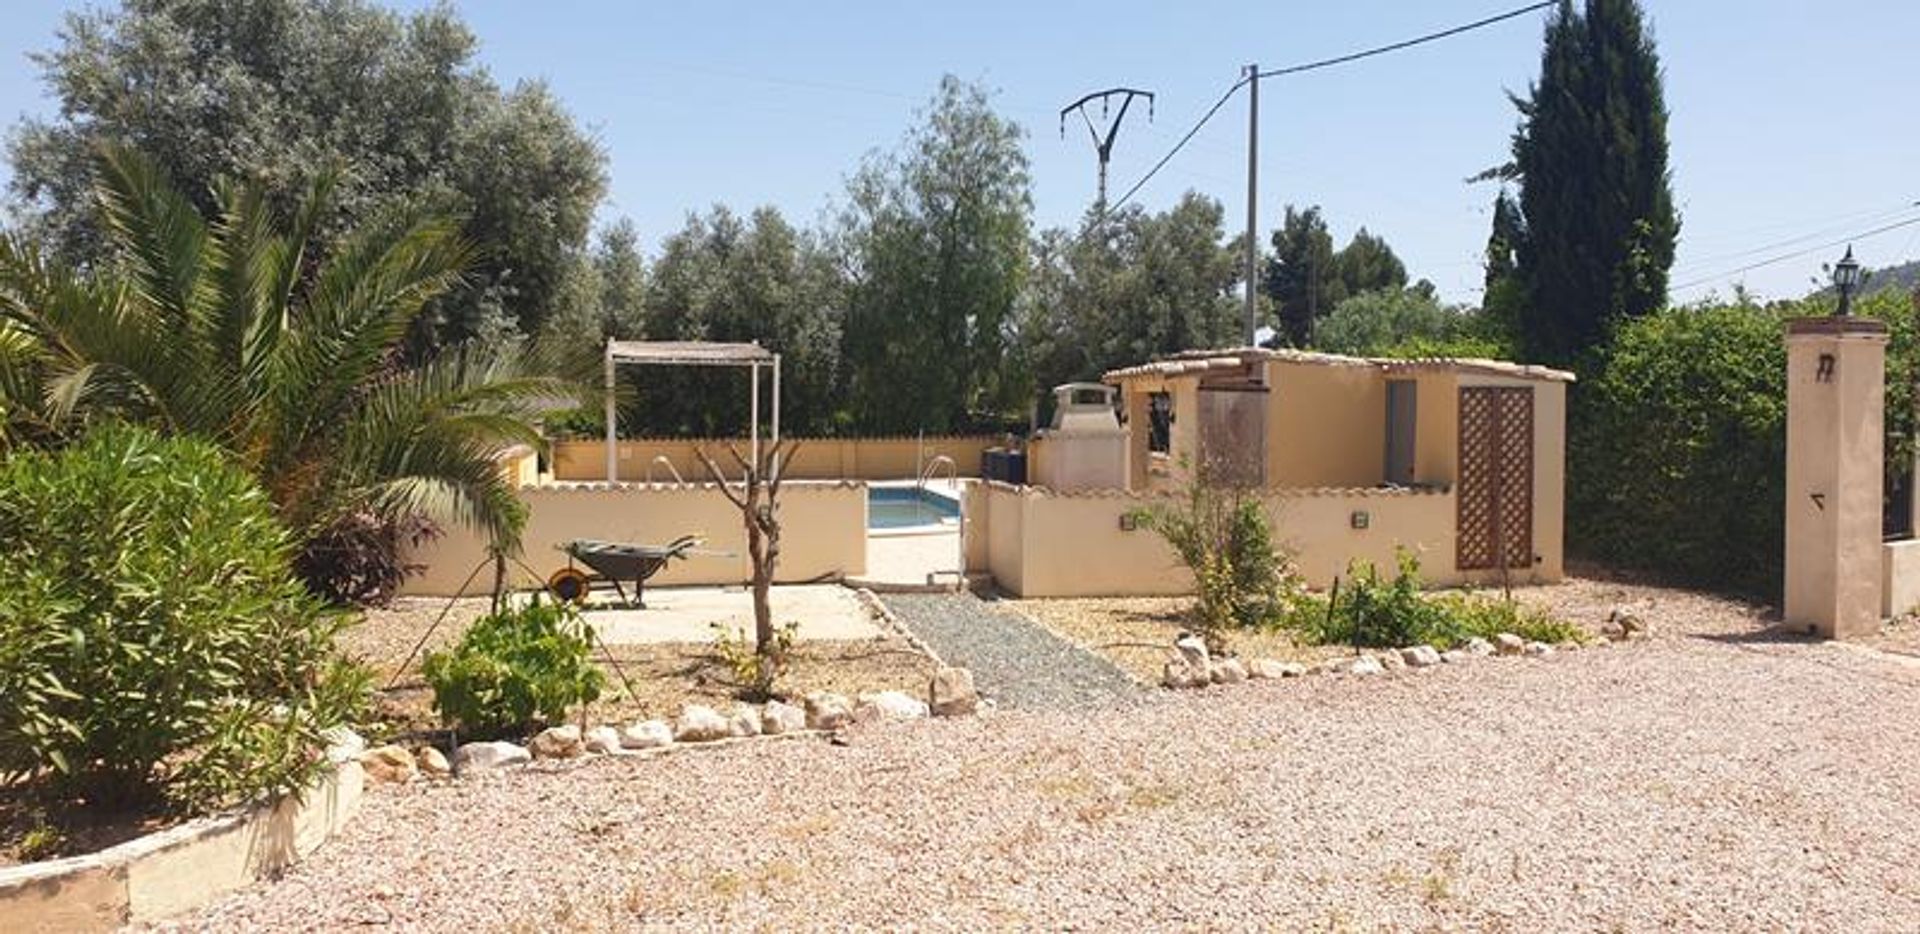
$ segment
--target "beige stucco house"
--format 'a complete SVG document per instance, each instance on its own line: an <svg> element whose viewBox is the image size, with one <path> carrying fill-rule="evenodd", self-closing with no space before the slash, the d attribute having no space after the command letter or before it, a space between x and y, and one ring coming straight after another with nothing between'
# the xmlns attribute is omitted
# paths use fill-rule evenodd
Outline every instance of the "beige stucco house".
<svg viewBox="0 0 1920 934"><path fill-rule="evenodd" d="M1072 437L1049 437L1033 445L1031 474L1055 479L1054 487L990 485L982 520L990 540L985 562L1004 587L1029 596L1184 592L1191 585L1154 534L1131 528L1124 515L1180 489L1190 472L1205 464L1217 477L1258 489L1307 582L1326 587L1356 559L1390 569L1400 548L1416 554L1426 579L1435 584L1548 581L1563 575L1566 389L1573 375L1541 367L1471 359L1388 360L1282 350L1242 348L1184 353L1105 374L1104 382L1118 389L1120 421L1126 432L1124 490L1076 483L1054 468Z"/></svg>

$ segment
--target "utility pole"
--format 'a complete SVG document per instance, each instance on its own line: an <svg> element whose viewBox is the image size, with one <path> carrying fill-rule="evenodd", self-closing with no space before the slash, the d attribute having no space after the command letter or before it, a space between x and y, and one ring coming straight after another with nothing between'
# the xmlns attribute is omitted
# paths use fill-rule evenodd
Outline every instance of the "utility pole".
<svg viewBox="0 0 1920 934"><path fill-rule="evenodd" d="M1249 86L1249 113L1245 263L1245 344L1250 347L1256 344L1258 321L1257 308L1257 196L1258 96L1259 69L1257 64L1248 64L1245 69L1245 79Z"/></svg>
<svg viewBox="0 0 1920 934"><path fill-rule="evenodd" d="M1060 110L1060 130L1063 140L1068 113L1078 111L1087 125L1098 158L1098 207L1104 212L1106 201L1108 169L1111 153L1117 134L1131 104L1136 97L1146 98L1149 110L1149 121L1153 116L1154 92L1124 87L1117 87L1090 93ZM1100 102L1102 121L1106 124L1104 132L1095 125L1088 112L1088 107L1095 99ZM1117 96L1121 98L1117 113L1108 121L1110 99Z"/></svg>

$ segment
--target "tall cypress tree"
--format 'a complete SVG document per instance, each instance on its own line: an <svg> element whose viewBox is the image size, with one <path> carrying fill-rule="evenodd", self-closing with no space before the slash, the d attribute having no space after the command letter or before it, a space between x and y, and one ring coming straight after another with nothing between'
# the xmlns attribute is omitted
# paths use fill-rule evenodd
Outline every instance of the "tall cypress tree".
<svg viewBox="0 0 1920 934"><path fill-rule="evenodd" d="M1610 322L1647 314L1664 304L1679 222L1673 206L1668 163L1667 115L1657 54L1637 0L1586 0L1584 13L1576 12L1571 0L1563 0L1547 27L1540 77L1525 100L1514 98L1523 118L1513 141L1514 173L1520 184L1521 233L1514 248L1523 305L1518 309L1518 330L1526 354L1540 360L1565 363L1604 340Z"/></svg>
<svg viewBox="0 0 1920 934"><path fill-rule="evenodd" d="M1496 198L1493 209L1492 230L1486 247L1484 289L1482 300L1483 318L1517 346L1521 343L1519 318L1525 302L1524 285L1518 275L1516 251L1525 233L1518 203L1504 186Z"/></svg>

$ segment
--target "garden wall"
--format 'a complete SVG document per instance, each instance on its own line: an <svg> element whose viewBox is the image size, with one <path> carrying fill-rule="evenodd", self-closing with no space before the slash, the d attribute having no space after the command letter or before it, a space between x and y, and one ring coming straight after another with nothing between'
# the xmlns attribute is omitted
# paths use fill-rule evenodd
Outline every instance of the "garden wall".
<svg viewBox="0 0 1920 934"><path fill-rule="evenodd" d="M1907 539L1896 541L1884 542L1881 547L1882 561L1881 601L1880 616L1887 618L1897 617L1920 608L1920 540Z"/></svg>
<svg viewBox="0 0 1920 934"><path fill-rule="evenodd" d="M923 465L942 455L953 458L960 477L977 477L981 473L982 451L1004 441L994 436L943 436L920 438L911 437L799 439L798 447L782 474L793 479L824 480L900 480L916 478ZM665 456L684 480L698 481L709 478L695 451L705 447L730 478L735 475L735 466L725 448L730 442L746 452L750 441L739 439L634 439L617 442L618 472L622 481L647 481L649 466L657 456ZM553 478L564 481L602 481L606 473L605 440L574 439L554 442L552 449ZM655 465L652 480L665 482L673 479L664 466Z"/></svg>
<svg viewBox="0 0 1920 934"><path fill-rule="evenodd" d="M519 495L529 511L521 559L543 578L568 562L557 546L576 538L660 544L691 533L705 537L704 549L732 555L700 555L674 562L647 583L652 585L744 583L750 579L745 532L739 511L714 484L555 484L521 487ZM784 530L778 573L780 583L856 576L865 572L867 506L866 485L852 482L791 482L782 486L780 512ZM443 537L415 551L408 559L425 569L407 580L402 592L411 595L451 596L486 557L484 538L468 530L449 527ZM486 593L492 585L491 571L484 571L465 590L470 594ZM515 582L531 584L516 567Z"/></svg>
<svg viewBox="0 0 1920 934"><path fill-rule="evenodd" d="M362 766L352 758L357 750L329 750L336 765L298 794L222 816L198 819L91 854L0 869L0 931L109 932L128 924L149 924L200 907L228 893L276 873L317 849L357 812L365 779Z"/></svg>
<svg viewBox="0 0 1920 934"><path fill-rule="evenodd" d="M1157 533L1147 529L1123 529L1122 517L1139 508L1178 503L1171 494L1094 491L1061 494L1036 488L984 482L969 490L969 570L990 572L1001 588L1024 597L1077 597L1187 594L1193 589L1190 575ZM1298 570L1310 586L1325 588L1355 560L1366 560L1385 571L1394 567L1398 548L1410 549L1419 557L1425 579L1437 587L1494 580L1497 574L1455 571L1454 532L1455 498L1449 489L1324 488L1272 491L1261 494L1278 541L1292 550ZM1514 571L1514 582L1557 580L1562 573L1557 551L1530 572Z"/></svg>

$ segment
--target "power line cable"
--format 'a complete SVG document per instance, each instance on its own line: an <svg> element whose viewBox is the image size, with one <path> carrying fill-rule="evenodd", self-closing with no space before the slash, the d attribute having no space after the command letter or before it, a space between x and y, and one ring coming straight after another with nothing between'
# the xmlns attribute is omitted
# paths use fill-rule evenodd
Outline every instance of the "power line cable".
<svg viewBox="0 0 1920 934"><path fill-rule="evenodd" d="M1895 230L1920 224L1920 216L1910 218L1884 225L1852 235L1781 255L1726 271L1696 278L1671 287L1671 291L1682 291L1744 273L1833 248Z"/></svg>
<svg viewBox="0 0 1920 934"><path fill-rule="evenodd" d="M1228 89L1175 144L1167 153L1163 156L1137 181L1130 187L1100 216L1102 220L1124 205L1176 155L1191 141L1194 137L1249 79L1244 77Z"/></svg>
<svg viewBox="0 0 1920 934"><path fill-rule="evenodd" d="M1090 225L1083 238L1126 203L1178 154L1240 89L1256 78L1283 76L1340 65L1417 46L1496 24L1553 6L1558 0L1540 2L1472 22L1405 40L1331 58L1260 72L1251 76L1243 76L1224 92L1166 154Z"/></svg>
<svg viewBox="0 0 1920 934"><path fill-rule="evenodd" d="M1259 72L1257 77L1263 78L1289 75L1348 63L1417 46L1482 28L1556 5L1560 0L1544 0L1537 3L1462 25L1402 41L1323 60Z"/></svg>
<svg viewBox="0 0 1920 934"><path fill-rule="evenodd" d="M1786 247L1832 236L1837 232L1860 223L1879 223L1910 213L1916 208L1920 208L1920 203L1909 202L1898 208L1870 213L1863 216L1857 214L1840 223L1828 223L1802 234L1750 248L1691 259L1688 265L1693 268L1717 266L1726 261L1764 254Z"/></svg>

